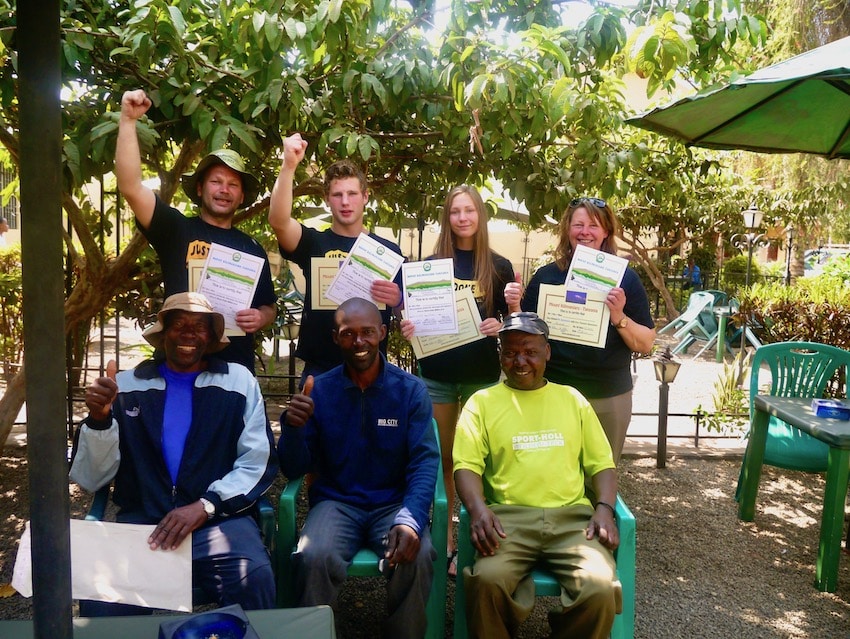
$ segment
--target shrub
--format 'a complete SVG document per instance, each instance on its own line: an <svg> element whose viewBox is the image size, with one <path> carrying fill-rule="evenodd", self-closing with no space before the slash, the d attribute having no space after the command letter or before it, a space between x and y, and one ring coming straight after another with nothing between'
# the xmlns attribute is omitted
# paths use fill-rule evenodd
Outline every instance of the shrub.
<svg viewBox="0 0 850 639"><path fill-rule="evenodd" d="M829 344L846 349L850 348L850 289L837 279L819 277L798 279L794 286L784 287L756 284L741 296L741 313L751 314L756 323L761 325L760 332L764 342L797 341L811 341Z"/></svg>
<svg viewBox="0 0 850 639"><path fill-rule="evenodd" d="M840 256L836 256L829 260L823 268L823 273L821 277L827 280L835 280L844 284L850 283L850 254Z"/></svg>
<svg viewBox="0 0 850 639"><path fill-rule="evenodd" d="M5 378L9 379L16 373L23 353L22 294L22 276L20 256L20 245L16 244L7 248L0 248L0 360Z"/></svg>
<svg viewBox="0 0 850 639"><path fill-rule="evenodd" d="M724 262L721 283L721 288L729 293L730 296L738 296L745 287L746 280L747 260L747 255L737 255ZM753 260L750 272L750 284L758 282L762 275L761 268L757 261Z"/></svg>
<svg viewBox="0 0 850 639"><path fill-rule="evenodd" d="M789 341L812 341L831 345L850 350L850 289L841 278L827 275L818 277L797 279L792 287L758 284L753 286L741 296L741 313L752 317L751 325L755 325L760 338L765 343ZM841 395L844 384L844 379L835 379L830 385L830 396Z"/></svg>

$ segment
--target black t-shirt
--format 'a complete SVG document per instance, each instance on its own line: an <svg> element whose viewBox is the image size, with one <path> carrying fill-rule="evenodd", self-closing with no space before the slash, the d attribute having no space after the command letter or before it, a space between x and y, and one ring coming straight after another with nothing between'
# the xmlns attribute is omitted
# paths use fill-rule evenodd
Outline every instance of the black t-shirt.
<svg viewBox="0 0 850 639"><path fill-rule="evenodd" d="M496 337L492 337L485 338L419 360L420 370L423 377L443 382L477 384L495 383L500 377L500 367ZM514 280L514 269L509 260L495 253L491 253L495 269L495 276L492 289L494 296L493 311L487 314L486 305L474 276L473 251L455 249L454 263L454 282L456 291L465 288L472 288L482 320L492 316L500 320L508 312L504 294L505 285ZM434 259L433 255L426 259Z"/></svg>
<svg viewBox="0 0 850 639"><path fill-rule="evenodd" d="M165 204L157 195L153 216L148 230L136 225L155 250L160 260L166 297L189 290L189 278L188 261L194 259L205 259L211 243L220 244L241 252L263 258L264 263L259 282L251 304L251 308L275 304L276 299L266 252L254 239L236 228L224 229L207 223L197 216L186 217L178 210ZM216 355L222 359L242 364L254 372L254 334L242 336L230 336L230 345Z"/></svg>
<svg viewBox="0 0 850 639"><path fill-rule="evenodd" d="M297 348L296 355L310 365L326 371L342 363L342 357L338 346L333 342L334 316L336 308L320 309L314 308L313 290L313 271L311 267L313 258L336 258L340 263L347 257L357 238L338 235L330 229L319 231L302 225L302 236L294 251L289 252L280 247L281 255L300 267L306 280L305 299ZM397 244L369 232L369 236L399 254L403 253ZM392 309L388 308L381 312L382 320L389 330ZM386 355L387 341L385 338L380 346L382 352ZM401 276L400 271L395 280L400 286Z"/></svg>
<svg viewBox="0 0 850 639"><path fill-rule="evenodd" d="M605 349L581 345L550 339L551 359L547 364L545 377L553 382L576 387L585 397L593 399L617 396L632 389L633 385L630 369L632 351L625 343L615 327L609 325ZM621 286L626 294L625 314L633 321L650 328L654 327L646 292L636 272L629 267L625 272ZM556 263L550 263L537 270L526 288L521 305L523 310L537 312L540 284L561 285L565 283L567 271L560 270Z"/></svg>

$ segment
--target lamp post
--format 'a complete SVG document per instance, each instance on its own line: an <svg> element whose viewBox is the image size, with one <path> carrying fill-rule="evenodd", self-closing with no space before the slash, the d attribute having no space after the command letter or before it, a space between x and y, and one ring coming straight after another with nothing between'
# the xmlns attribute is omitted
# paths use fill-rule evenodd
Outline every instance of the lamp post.
<svg viewBox="0 0 850 639"><path fill-rule="evenodd" d="M666 461L667 430L669 386L675 379L682 363L675 360L668 345L653 360L656 378L660 383L659 392L658 430L656 464L656 468L666 468Z"/></svg>
<svg viewBox="0 0 850 639"><path fill-rule="evenodd" d="M747 262L745 274L745 288L749 288L754 246L767 246L769 243L761 233L757 233L757 229L762 225L763 213L753 204L742 212L744 225L748 232L734 235L730 238L731 244L737 248L747 250ZM746 341L746 335L748 327L748 318L745 314L741 334L741 340L739 358L739 368L738 379L742 380L743 364Z"/></svg>
<svg viewBox="0 0 850 639"><path fill-rule="evenodd" d="M290 397L295 394L295 340L299 337L300 325L293 315L287 311L284 324L281 327L283 337L289 342L288 370L289 392Z"/></svg>
<svg viewBox="0 0 850 639"><path fill-rule="evenodd" d="M790 286L791 282L791 266L793 243L795 231L793 224L789 223L785 229L787 240L786 270L785 277L785 282L786 286Z"/></svg>

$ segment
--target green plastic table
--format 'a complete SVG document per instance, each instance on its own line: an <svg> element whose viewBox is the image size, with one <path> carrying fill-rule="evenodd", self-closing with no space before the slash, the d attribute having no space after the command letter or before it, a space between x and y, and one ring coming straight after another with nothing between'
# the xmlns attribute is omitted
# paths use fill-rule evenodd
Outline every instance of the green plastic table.
<svg viewBox="0 0 850 639"><path fill-rule="evenodd" d="M754 413L742 477L738 516L741 521L753 521L770 415L775 416L806 433L828 444L829 451L816 572L815 586L821 591L832 592L836 591L844 518L844 507L850 473L850 422L816 417L811 408L811 398L794 398L757 395L754 400Z"/></svg>
<svg viewBox="0 0 850 639"><path fill-rule="evenodd" d="M278 609L246 612L251 624L261 639L336 639L332 609L326 605L306 608ZM73 618L74 639L155 639L158 635L159 626L162 621L178 618L174 615L160 616L106 617L96 618ZM33 621L5 621L0 623L0 636L4 639L33 639Z"/></svg>

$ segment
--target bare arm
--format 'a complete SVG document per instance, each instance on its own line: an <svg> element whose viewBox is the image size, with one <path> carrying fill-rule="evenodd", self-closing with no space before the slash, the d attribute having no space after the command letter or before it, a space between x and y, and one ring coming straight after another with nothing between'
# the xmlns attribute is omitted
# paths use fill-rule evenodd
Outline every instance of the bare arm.
<svg viewBox="0 0 850 639"><path fill-rule="evenodd" d="M587 527L587 538L591 539L597 535L601 543L612 551L619 546L619 534L614 517L614 509L616 504L617 490L617 475L615 469L606 469L595 474L591 479L592 486L597 499L595 511Z"/></svg>
<svg viewBox="0 0 850 639"><path fill-rule="evenodd" d="M649 353L655 341L656 335L656 330L643 325L630 319L624 328L617 328L619 334L628 347L634 352L643 353ZM625 290L616 286L608 292L605 302L610 311L610 322L616 326L625 316L624 309L626 302Z"/></svg>
<svg viewBox="0 0 850 639"><path fill-rule="evenodd" d="M125 198L133 211L137 221L143 228L147 229L152 219L155 203L155 196L152 190L142 184L141 157L135 122L151 107L151 102L142 89L125 92L122 98L115 158L115 171L119 190Z"/></svg>
<svg viewBox="0 0 850 639"><path fill-rule="evenodd" d="M484 556L493 556L500 545L500 539L505 539L506 535L498 518L486 504L483 494L483 485L481 477L470 470L461 469L454 472L455 484L460 498L470 515L470 539L476 550Z"/></svg>
<svg viewBox="0 0 850 639"><path fill-rule="evenodd" d="M296 133L284 139L283 160L282 167L271 192L268 219L269 223L274 231L280 246L286 251L293 251L297 246L301 238L302 230L300 223L292 218L293 186L295 170L305 154L307 143Z"/></svg>
<svg viewBox="0 0 850 639"><path fill-rule="evenodd" d="M629 321L626 327L617 329L624 342L634 352L645 354L649 353L651 350L656 338L656 330L645 326L634 321Z"/></svg>

